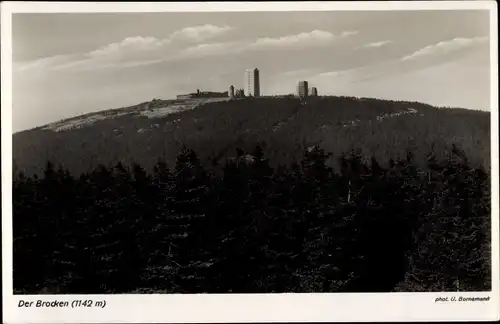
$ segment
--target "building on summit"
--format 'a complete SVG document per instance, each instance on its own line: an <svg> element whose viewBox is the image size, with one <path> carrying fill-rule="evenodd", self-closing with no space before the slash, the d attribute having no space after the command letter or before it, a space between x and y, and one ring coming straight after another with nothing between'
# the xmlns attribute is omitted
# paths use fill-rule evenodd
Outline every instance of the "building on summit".
<svg viewBox="0 0 500 324"><path fill-rule="evenodd" d="M229 88L229 96L232 100L235 96L235 90L233 85L232 84Z"/></svg>
<svg viewBox="0 0 500 324"><path fill-rule="evenodd" d="M297 96L303 98L309 97L308 96L308 82L306 81L299 81L298 85L297 86Z"/></svg>
<svg viewBox="0 0 500 324"><path fill-rule="evenodd" d="M197 92L193 93L178 95L177 96L177 100L183 100L195 98L221 98L230 96L228 91L224 92L201 91L198 88Z"/></svg>
<svg viewBox="0 0 500 324"><path fill-rule="evenodd" d="M235 97L240 98L241 98L245 97L244 93L244 89L237 89L235 93Z"/></svg>
<svg viewBox="0 0 500 324"><path fill-rule="evenodd" d="M261 97L260 86L260 74L258 68L244 70L245 71L244 89L236 89L234 85L230 85L228 91L223 92L201 91L199 89L195 92L187 94L181 94L176 96L177 100L199 99L206 98L221 98L228 97L231 99L247 97Z"/></svg>
<svg viewBox="0 0 500 324"><path fill-rule="evenodd" d="M255 97L259 97L261 95L260 92L260 78L259 71L256 67L255 69L247 69L245 72L245 83L244 81L245 87L246 95Z"/></svg>

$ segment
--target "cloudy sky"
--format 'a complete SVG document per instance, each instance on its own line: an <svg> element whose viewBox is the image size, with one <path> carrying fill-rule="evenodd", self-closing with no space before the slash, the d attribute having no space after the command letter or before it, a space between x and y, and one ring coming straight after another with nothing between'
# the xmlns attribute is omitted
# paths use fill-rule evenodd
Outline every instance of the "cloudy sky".
<svg viewBox="0 0 500 324"><path fill-rule="evenodd" d="M167 99L196 89L224 91L232 84L243 89L244 69L256 67L260 69L262 95L293 93L299 80L308 80L311 86L316 86L320 94L364 96L403 100L415 100L437 105L490 110L489 15L488 11L379 11L333 12L261 12L189 13L15 14L12 19L13 45L13 131L23 130L82 113L131 105L156 98Z"/></svg>

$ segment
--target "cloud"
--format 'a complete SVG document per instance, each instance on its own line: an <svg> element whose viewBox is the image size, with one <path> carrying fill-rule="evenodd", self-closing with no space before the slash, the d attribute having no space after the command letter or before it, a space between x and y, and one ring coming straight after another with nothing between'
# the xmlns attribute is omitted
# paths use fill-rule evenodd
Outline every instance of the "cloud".
<svg viewBox="0 0 500 324"><path fill-rule="evenodd" d="M203 40L211 39L234 29L228 26L203 25L184 28L171 33L167 38L161 39L154 37L144 37L140 36L128 37L119 42L108 44L84 54L68 57L62 56L44 59L22 65L19 71L28 70L35 68L52 71L82 71L143 66L165 62L222 55L228 55L252 51L259 51L279 49L304 48L308 46L322 46L357 34L357 31L345 31L336 35L327 31L317 30L278 37L261 37L261 38L230 42L203 43L184 47L185 42L199 42Z"/></svg>
<svg viewBox="0 0 500 324"><path fill-rule="evenodd" d="M216 55L233 54L242 53L248 51L256 51L278 49L284 49L297 48L309 46L319 46L329 44L336 40L346 38L358 33L354 31L348 31L335 35L327 31L318 30L314 30L310 32L305 32L297 34L278 37L263 37L252 40L232 42L200 44L184 49L179 56L185 58L202 57Z"/></svg>
<svg viewBox="0 0 500 324"><path fill-rule="evenodd" d="M319 46L331 43L334 40L348 37L356 33L354 32L345 32L339 35L335 35L325 31L315 30L311 32L305 32L293 35L288 35L280 37L263 37L252 40L246 40L230 42L209 43L199 44L180 50L180 52L170 57L169 60L179 60L224 55L232 55L245 52L298 48L308 46Z"/></svg>
<svg viewBox="0 0 500 324"><path fill-rule="evenodd" d="M320 43L327 42L331 41L334 37L332 33L325 31L318 30L314 30L308 33L303 33L274 38L268 37L260 38L251 46L284 46L301 44L306 43Z"/></svg>
<svg viewBox="0 0 500 324"><path fill-rule="evenodd" d="M347 38L358 33L355 31L345 31L339 35L335 35L327 31L318 30L314 30L310 32L305 32L297 34L274 38L270 37L265 37L257 39L254 43L250 44L250 47L254 48L269 47L279 47L300 46L317 45L328 44L333 41L337 39Z"/></svg>
<svg viewBox="0 0 500 324"><path fill-rule="evenodd" d="M171 44L176 42L189 41L197 42L213 38L232 30L232 27L226 26L218 26L207 24L204 25L189 27L178 30L174 32L164 39L160 39L153 37L143 37L139 36L126 38L120 42L109 44L96 50L92 51L87 55L91 58L102 59L111 59L115 61L126 60L127 62L118 66L126 67L150 64L162 61L158 58L167 53Z"/></svg>
<svg viewBox="0 0 500 324"><path fill-rule="evenodd" d="M165 39L161 40L154 37L145 37L138 36L134 37L128 37L121 41L121 42L109 44L93 51L89 52L87 56L94 57L115 56L124 55L128 53L134 52L138 52L149 51L154 50L166 45L170 44L171 40L169 39Z"/></svg>
<svg viewBox="0 0 500 324"><path fill-rule="evenodd" d="M340 37L343 38L353 36L358 34L360 32L356 31L345 31L341 33Z"/></svg>
<svg viewBox="0 0 500 324"><path fill-rule="evenodd" d="M358 78L363 77L370 74L380 66L380 64L370 64L368 65L364 65L346 69L332 71L320 73L312 76L311 75L310 79L315 80L319 79L330 80L339 80L345 82L350 81L348 82L354 81Z"/></svg>
<svg viewBox="0 0 500 324"><path fill-rule="evenodd" d="M207 40L226 33L234 29L228 25L222 26L216 26L209 24L204 25L184 28L173 33L170 38L172 40L192 40L197 42Z"/></svg>
<svg viewBox="0 0 500 324"><path fill-rule="evenodd" d="M207 40L223 34L233 29L232 27L226 26L216 26L208 24L204 25L189 27L178 30L174 32L164 39L160 39L153 37L143 37L139 36L126 38L120 42L107 45L89 53L89 56L94 57L116 55L125 55L131 52L140 52L156 50L169 45L174 42L179 41L184 41L188 40L197 42Z"/></svg>
<svg viewBox="0 0 500 324"><path fill-rule="evenodd" d="M391 43L393 42L390 40L383 40L385 41L381 41L369 43L359 47L359 48L364 49L377 48L382 47Z"/></svg>
<svg viewBox="0 0 500 324"><path fill-rule="evenodd" d="M14 71L21 72L31 70L36 70L45 69L58 64L64 64L70 61L71 57L68 55L58 55L50 57L43 58L24 63L13 63Z"/></svg>
<svg viewBox="0 0 500 324"><path fill-rule="evenodd" d="M488 41L488 37L476 37L474 38L455 38L451 40L446 41L442 41L436 44L430 45L418 50L411 54L402 58L401 61L409 61L419 59L425 57L443 55L451 53L470 48L476 45L484 43Z"/></svg>
<svg viewBox="0 0 500 324"><path fill-rule="evenodd" d="M83 59L56 66L50 68L51 71L59 71L70 70L74 72L79 71L88 71L108 69L115 68L129 68L134 67L145 66L159 63L164 62L164 59L148 60L143 59L139 60L116 61L91 59Z"/></svg>
<svg viewBox="0 0 500 324"><path fill-rule="evenodd" d="M225 42L221 43L210 43L200 44L186 48L180 52L177 58L197 58L214 55L234 54L238 52L244 52L247 48L247 44L243 42Z"/></svg>
<svg viewBox="0 0 500 324"><path fill-rule="evenodd" d="M477 37L475 38L455 38L451 40L440 42L436 44L427 46L409 55L393 60L388 60L349 69L326 72L311 76L311 79L331 80L339 84L347 84L362 83L376 79L380 79L398 75L401 76L405 74L435 67L447 63L451 62L450 54L457 54L452 60L468 57L464 51L474 49L475 46L482 44L488 41L488 37ZM432 58L432 60L422 58ZM476 57L473 61L478 59Z"/></svg>
<svg viewBox="0 0 500 324"><path fill-rule="evenodd" d="M335 71L325 72L319 74L316 76L323 77L337 77L345 75L349 73L351 73L357 70L356 68L352 69L340 70Z"/></svg>
<svg viewBox="0 0 500 324"><path fill-rule="evenodd" d="M29 62L19 63L17 71L21 72L34 69L47 70L54 70L58 71L71 69L80 71L83 70L116 67L130 67L158 63L164 61L163 57L175 54L175 49L170 45L180 42L197 42L213 38L221 35L233 29L232 27L226 26L216 26L207 24L198 26L188 27L173 32L167 37L163 39L159 39L155 37L144 37L140 36L128 37L119 42L108 44L84 54L67 56L61 55L41 59Z"/></svg>
<svg viewBox="0 0 500 324"><path fill-rule="evenodd" d="M313 71L317 69L309 68L305 68L303 69L298 69L287 71L283 73L282 74L282 75L287 76L297 76L304 75Z"/></svg>

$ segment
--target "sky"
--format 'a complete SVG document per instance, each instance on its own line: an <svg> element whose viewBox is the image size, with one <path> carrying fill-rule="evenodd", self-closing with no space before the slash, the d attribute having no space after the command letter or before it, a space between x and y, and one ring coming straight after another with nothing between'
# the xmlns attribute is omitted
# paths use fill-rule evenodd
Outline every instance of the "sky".
<svg viewBox="0 0 500 324"><path fill-rule="evenodd" d="M419 11L234 12L140 13L15 13L12 18L13 66L13 132L20 131L84 113L127 106L150 100L175 98L177 94L192 92L196 90L226 91L230 85L243 89L245 68L259 68L262 95L294 93L298 81L305 80L317 88L320 95L340 95L418 101L435 105L484 110L490 110L489 11Z"/></svg>

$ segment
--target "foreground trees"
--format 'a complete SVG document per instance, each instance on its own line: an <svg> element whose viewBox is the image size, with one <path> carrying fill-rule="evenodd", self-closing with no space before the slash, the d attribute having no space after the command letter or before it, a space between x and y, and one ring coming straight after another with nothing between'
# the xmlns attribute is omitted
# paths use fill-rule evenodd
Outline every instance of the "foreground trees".
<svg viewBox="0 0 500 324"><path fill-rule="evenodd" d="M338 292L345 291L356 292L486 290L490 288L490 188L488 172L481 168L472 168L460 149L454 148L448 159L438 160L434 154L429 155L427 168L417 167L410 151L405 158L392 161L386 169L374 158L367 162L354 152L339 157L339 171L328 167L326 161L333 157L318 147L307 148L300 163L273 169L264 155L261 145L247 155L242 150L217 173L208 173L202 166L195 152L186 147L182 149L173 168L159 161L150 175L140 165L106 167L102 166L77 178L48 162L43 178L30 178L17 173L13 184L14 286L16 293L122 293L137 292L178 293L204 293Z"/></svg>

